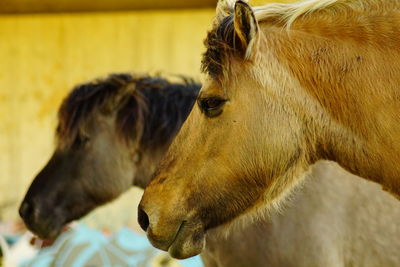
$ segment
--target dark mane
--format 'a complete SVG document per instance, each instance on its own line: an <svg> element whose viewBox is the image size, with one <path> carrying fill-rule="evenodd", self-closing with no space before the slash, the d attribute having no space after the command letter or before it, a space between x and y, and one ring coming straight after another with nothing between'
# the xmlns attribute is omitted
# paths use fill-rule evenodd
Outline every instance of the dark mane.
<svg viewBox="0 0 400 267"><path fill-rule="evenodd" d="M201 70L202 72L207 74L214 78L217 78L224 74L224 68L228 62L229 56L237 55L244 56L239 52L243 50L241 48L241 42L235 34L233 19L233 15L230 15L223 18L220 23L216 24L212 30L208 32L207 36L204 42L207 51L203 54Z"/></svg>
<svg viewBox="0 0 400 267"><path fill-rule="evenodd" d="M142 149L154 149L170 142L188 115L194 103L201 85L188 78L182 78L180 82L173 83L161 77L151 77L146 75L114 74L104 79L100 79L76 86L64 100L59 110L58 117L57 138L59 145L70 146L80 137L80 127L97 111L106 114L115 114L117 131L125 141L132 141L139 137Z"/></svg>

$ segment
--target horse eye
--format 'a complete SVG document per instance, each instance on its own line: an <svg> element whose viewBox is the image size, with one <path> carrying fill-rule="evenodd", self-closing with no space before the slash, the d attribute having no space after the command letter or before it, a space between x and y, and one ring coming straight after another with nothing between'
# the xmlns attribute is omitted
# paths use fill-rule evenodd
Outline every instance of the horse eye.
<svg viewBox="0 0 400 267"><path fill-rule="evenodd" d="M211 117L215 117L221 114L222 112L222 107L226 100L224 99L213 97L209 97L211 98L199 99L199 101L198 101L201 111L204 112L206 116Z"/></svg>

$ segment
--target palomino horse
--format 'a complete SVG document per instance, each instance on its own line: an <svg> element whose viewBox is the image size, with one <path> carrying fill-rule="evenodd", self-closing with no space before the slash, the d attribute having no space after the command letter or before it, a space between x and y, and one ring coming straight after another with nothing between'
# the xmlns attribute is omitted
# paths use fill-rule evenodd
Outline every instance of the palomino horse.
<svg viewBox="0 0 400 267"><path fill-rule="evenodd" d="M294 194L291 204L285 208L284 214L273 212L263 220L258 220L226 234L222 227L208 234L206 246L201 256L206 266L321 266L328 267L348 265L357 266L396 266L400 264L400 242L398 242L400 213L400 202L382 192L375 184L354 179L347 173L332 164L325 163L316 165L303 189ZM43 191L26 197L27 206L35 199L35 203L46 203L47 209L56 211L61 208L63 219L57 212L46 214L56 220L66 221L63 218L77 218L76 209L64 209L65 202L76 207L83 206L88 213L97 203L87 203L87 197L96 192L97 198L115 197L134 184L144 188L151 176L139 170L151 170L160 159L160 155L166 152L166 147L184 120L199 88L195 83L173 84L157 78L114 75L107 79L79 86L67 97L61 110L69 110L70 115L80 113L82 117L77 120L73 129L90 129L86 133L94 142L82 152L80 159L84 160L90 156L96 158L98 163L108 159L108 154L102 152L105 145L117 142L119 151L109 148L112 155L125 155L131 153L133 160L124 171L111 164L94 166L101 169L101 173L110 173L114 175L94 177L85 174L88 164L68 164L78 175L73 179L54 167L52 177L42 178ZM146 111L159 115L150 117L146 120L134 118L140 114L137 109L145 106L130 108L122 115L133 117L126 124L127 129L134 129L123 135L119 135L121 123L115 121L100 127L102 123L87 124L91 120L99 121L99 115L108 117L107 113L100 114L103 107L109 106L109 114L116 114L122 106L116 103L115 97L126 97L129 95L146 99ZM160 140L153 149L145 149L150 147L139 140L141 135L135 129L150 129L163 135L163 139L153 135L153 141ZM41 235L46 236L59 231L59 224L49 225ZM61 203L46 202L53 194L63 194ZM71 153L65 155L63 161L67 164L75 154L71 152L79 147L70 148ZM126 146L118 146L118 140L124 137L130 141ZM59 141L72 138L70 133L60 137L61 131L57 134ZM65 124L66 115L60 115L60 127ZM30 215L25 215L27 224L31 226ZM163 101L156 101L158 95L165 95ZM141 160L137 160L137 152L141 152ZM45 219L38 218L38 223L33 222L34 226ZM86 184L86 187L77 187L78 184ZM137 148L135 153L132 147ZM44 212L38 209L39 214Z"/></svg>
<svg viewBox="0 0 400 267"><path fill-rule="evenodd" d="M112 200L134 185L144 187L148 182L158 162L189 113L200 89L200 85L187 79L175 84L159 77L151 77L139 75L117 74L102 80L98 80L78 86L64 99L58 114L58 125L56 133L57 143L54 153L47 164L34 179L20 207L20 214L28 228L43 238L54 238L66 223L84 216L96 207Z"/></svg>
<svg viewBox="0 0 400 267"><path fill-rule="evenodd" d="M312 0L294 4L273 4L253 9L243 1L220 2L216 20L205 42L207 48L203 60L203 68L207 77L199 96L197 102L159 167L154 178L146 189L139 208L139 221L153 245L180 259L200 253L205 244L205 233L212 228L231 222L241 215L258 214L254 211L276 207L302 178L311 165L322 159L333 160L352 173L381 184L385 190L400 196L400 29L400 0Z"/></svg>

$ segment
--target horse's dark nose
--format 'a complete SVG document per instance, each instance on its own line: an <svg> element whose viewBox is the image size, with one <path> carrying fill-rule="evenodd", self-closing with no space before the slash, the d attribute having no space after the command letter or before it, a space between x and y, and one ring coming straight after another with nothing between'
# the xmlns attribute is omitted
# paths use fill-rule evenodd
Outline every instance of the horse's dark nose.
<svg viewBox="0 0 400 267"><path fill-rule="evenodd" d="M23 201L23 202L20 207L19 212L19 213L21 217L24 221L28 220L31 216L34 210L33 204L31 202Z"/></svg>
<svg viewBox="0 0 400 267"><path fill-rule="evenodd" d="M139 206L138 209L138 222L141 227L144 231L146 231L149 225L149 218L145 211Z"/></svg>

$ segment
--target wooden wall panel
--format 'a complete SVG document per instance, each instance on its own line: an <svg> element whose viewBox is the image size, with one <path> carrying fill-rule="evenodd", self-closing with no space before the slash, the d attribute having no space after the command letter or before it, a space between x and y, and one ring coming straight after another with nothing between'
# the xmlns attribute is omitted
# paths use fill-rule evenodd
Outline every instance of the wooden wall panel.
<svg viewBox="0 0 400 267"><path fill-rule="evenodd" d="M150 0L89 0L1 0L0 13L10 14L23 13L37 13L82 12L114 11L142 10L147 9L175 9L186 8L184 9L193 8L211 8L215 6L217 2L217 0Z"/></svg>
<svg viewBox="0 0 400 267"><path fill-rule="evenodd" d="M105 12L138 10L159 9L167 9L212 8L216 7L217 0L146 0L147 1L139 0L68 0L1 0L0 13L7 14L41 13L51 13L84 12ZM252 5L261 5L270 2L294 2L290 0L270 1L266 0L253 0L249 1Z"/></svg>

